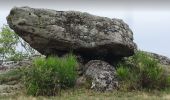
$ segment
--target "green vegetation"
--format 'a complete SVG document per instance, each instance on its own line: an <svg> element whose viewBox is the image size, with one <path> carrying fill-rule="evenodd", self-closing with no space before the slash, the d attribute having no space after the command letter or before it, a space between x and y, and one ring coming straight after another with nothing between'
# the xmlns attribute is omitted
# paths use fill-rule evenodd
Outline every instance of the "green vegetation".
<svg viewBox="0 0 170 100"><path fill-rule="evenodd" d="M120 81L120 87L118 87L122 90L126 90L127 91L132 90L151 89L164 89L170 86L170 77L164 73L164 71L163 67L159 65L158 61L152 58L152 57L141 51L138 51L136 54L131 57L128 58L118 64L117 68L117 72L118 78Z"/></svg>
<svg viewBox="0 0 170 100"><path fill-rule="evenodd" d="M85 89L75 89L74 91L72 90L62 90L60 96L49 97L37 96L39 97L30 96L22 94L13 96L8 96L2 97L1 95L0 100L170 100L170 98L169 91L153 91L149 92L145 91L135 91L127 92L119 91L107 92L103 93Z"/></svg>
<svg viewBox="0 0 170 100"><path fill-rule="evenodd" d="M108 99L122 99L126 98L131 99L139 99L144 100L143 96L149 98L151 95L151 99L162 99L164 95L169 96L167 97L169 100L170 96L164 91L169 89L170 85L170 78L169 74L170 70L170 66L166 67L167 70L159 64L157 60L156 60L151 56L139 50L136 54L119 62L116 68L118 80L119 80L119 89L113 92L105 93L101 93L86 89L81 90L77 89L70 91L70 88L74 88L75 83L78 76L77 75L76 67L78 66L78 61L77 63L76 57L71 54L61 58L56 57L52 56L47 58L38 58L33 61L32 66L19 69L13 69L13 70L0 73L0 84L11 85L18 84L16 83L22 82L24 83L27 94L35 96L54 96L60 93L61 96L55 97L50 97L50 99L67 99L67 100L80 98L83 99L105 99L107 95ZM21 60L25 57L28 57L29 55L33 55L37 52L33 49L7 26L4 26L0 32L0 54L1 60L8 60L17 61ZM147 92L152 92L157 91L156 94L161 94L162 98L158 98L158 97ZM16 49L19 45L23 47L26 52L20 51ZM48 99L43 97L36 97L39 99ZM35 97L30 96L30 99L33 99ZM89 85L88 83L84 85ZM27 95L23 97L28 97ZM20 99L23 100L23 98Z"/></svg>
<svg viewBox="0 0 170 100"><path fill-rule="evenodd" d="M2 59L10 58L10 56L14 56L15 52L16 52L15 49L16 46L18 41L18 37L17 34L16 36L14 32L10 30L8 26L4 26L2 29L2 31L0 33L0 57L2 57Z"/></svg>
<svg viewBox="0 0 170 100"><path fill-rule="evenodd" d="M152 99L156 100L165 99L170 99L169 93L169 77L164 74L164 71L157 61L143 52L139 51L133 56L126 59L118 64L117 69L117 73L120 85L119 89L112 92L108 92L102 93L87 89L82 88L80 89L74 88L76 77L77 79L77 74L75 70L78 64L76 60L75 56L71 55L66 56L62 58L54 57L53 56L46 58L38 58L33 61L33 66L20 69L12 70L4 74L0 74L0 80L1 84L14 83L9 81L18 80L19 82L22 76L25 84L27 94L34 96L29 96L25 94L24 90L21 90L24 94L20 94L8 97L4 96L5 97L1 96L0 99L7 100L13 99L14 100L33 100L31 99L40 100L50 100L57 99L70 100L74 100L79 99L84 100L88 99L93 100L99 100L97 99L106 100L110 100L114 99L119 100L125 99L136 100L141 100ZM59 92L60 96L50 97L43 97L46 96L57 95ZM33 97L37 95L39 97Z"/></svg>
<svg viewBox="0 0 170 100"><path fill-rule="evenodd" d="M47 96L55 95L61 90L59 89L63 89L67 88L72 87L76 84L75 83L77 76L76 68L78 64L76 59L75 56L71 55L66 56L62 58L54 57L48 57L47 59L43 58L38 58L34 60L33 65L32 67L28 68L25 72L24 76L24 80L26 88L28 94L37 96L38 95L49 95Z"/></svg>
<svg viewBox="0 0 170 100"><path fill-rule="evenodd" d="M25 57L27 57L31 55L33 55L37 53L34 49L30 47L28 43L27 43L22 39L13 31L6 25L4 25L1 30L0 33L0 58L1 58L0 60L8 60L17 61L21 60ZM17 49L18 47L22 48L26 51L24 52L22 51Z"/></svg>

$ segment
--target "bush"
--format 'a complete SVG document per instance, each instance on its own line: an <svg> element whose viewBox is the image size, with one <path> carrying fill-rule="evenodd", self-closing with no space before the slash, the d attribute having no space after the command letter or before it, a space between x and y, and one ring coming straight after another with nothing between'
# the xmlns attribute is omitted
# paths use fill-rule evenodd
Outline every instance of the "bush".
<svg viewBox="0 0 170 100"><path fill-rule="evenodd" d="M67 56L62 58L54 57L48 57L47 59L43 58L38 58L33 61L33 66L31 67L26 71L25 72L24 76L25 74L24 80L27 92L27 93L35 96L40 95L49 95L47 96L56 95L59 91L59 90L64 88L73 87L75 83L77 75L76 70L75 70L78 64L76 59L75 56L74 56L70 54L70 55Z"/></svg>
<svg viewBox="0 0 170 100"><path fill-rule="evenodd" d="M117 68L117 72L118 78L120 81L120 89L122 86L124 90L134 89L162 89L168 87L170 84L170 80L169 76L165 75L164 72L163 68L159 65L158 61L153 58L153 57L148 55L145 53L141 51L138 51L134 56L130 57L123 61L118 64ZM126 89L125 88L126 86Z"/></svg>
<svg viewBox="0 0 170 100"><path fill-rule="evenodd" d="M129 90L136 89L140 86L138 86L139 84L138 83L139 75L135 69L131 68L131 66L128 66L125 62L121 62L117 67L116 71L119 81L120 86L119 87L120 90L127 91Z"/></svg>
<svg viewBox="0 0 170 100"><path fill-rule="evenodd" d="M118 77L121 81L126 80L130 79L129 78L128 76L130 76L130 73L129 68L125 67L124 68L121 64L117 66L119 66L117 69L117 73Z"/></svg>

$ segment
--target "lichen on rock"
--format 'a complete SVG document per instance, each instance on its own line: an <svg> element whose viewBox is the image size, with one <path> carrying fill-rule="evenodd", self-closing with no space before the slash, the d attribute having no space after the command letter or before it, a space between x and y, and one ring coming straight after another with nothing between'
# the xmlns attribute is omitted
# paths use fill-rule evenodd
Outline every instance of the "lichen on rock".
<svg viewBox="0 0 170 100"><path fill-rule="evenodd" d="M98 60L93 60L89 62L85 65L86 70L85 75L90 81L91 79L91 88L97 91L112 91L118 87L118 81L116 77L116 71L114 67L106 62Z"/></svg>
<svg viewBox="0 0 170 100"><path fill-rule="evenodd" d="M26 7L14 7L10 12L7 18L7 21L10 27L21 37L30 44L30 46L37 50L41 53L47 55L63 55L71 51L75 54L87 57L91 59L102 58L113 57L118 56L122 57L129 56L133 55L136 49L136 45L133 41L133 34L131 30L128 25L119 19L109 19L111 18L97 16L82 12L74 11L58 11L46 9L41 9Z"/></svg>

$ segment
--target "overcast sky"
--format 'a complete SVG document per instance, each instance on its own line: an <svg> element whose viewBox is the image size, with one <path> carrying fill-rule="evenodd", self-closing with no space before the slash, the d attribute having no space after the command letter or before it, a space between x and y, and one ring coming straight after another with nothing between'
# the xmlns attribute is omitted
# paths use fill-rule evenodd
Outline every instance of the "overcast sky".
<svg viewBox="0 0 170 100"><path fill-rule="evenodd" d="M124 0L116 1L112 0L59 0L27 0L0 0L0 26L1 28L3 24L6 24L6 17L9 13L10 9L15 6L28 6L36 8L45 8L59 10L73 10L91 13L91 14L112 18L119 18L124 20L129 26L132 30L134 34L134 40L137 44L139 49L147 51L153 52L164 55L170 57L170 2L167 0L162 0L158 1L154 0L146 0L148 1L142 0L125 0L127 2L123 2Z"/></svg>

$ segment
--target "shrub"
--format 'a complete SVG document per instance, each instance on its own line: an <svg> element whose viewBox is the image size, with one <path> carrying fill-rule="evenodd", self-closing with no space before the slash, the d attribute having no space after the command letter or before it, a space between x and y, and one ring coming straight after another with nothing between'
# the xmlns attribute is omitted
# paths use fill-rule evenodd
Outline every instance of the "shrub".
<svg viewBox="0 0 170 100"><path fill-rule="evenodd" d="M127 76L130 76L130 73L129 68L125 67L124 68L121 64L117 66L120 66L117 68L117 72L118 78L122 80L123 81L124 80L128 80L130 78Z"/></svg>
<svg viewBox="0 0 170 100"><path fill-rule="evenodd" d="M130 90L135 89L139 86L138 85L137 83L139 82L137 82L139 78L139 76L137 72L137 71L132 68L130 67L132 66L127 66L127 64L123 62L121 62L117 67L116 71L118 78L120 82L119 81L120 86L119 89L122 90L126 91Z"/></svg>
<svg viewBox="0 0 170 100"><path fill-rule="evenodd" d="M117 67L117 70L118 80L119 78L121 85L120 84L120 88L122 84L123 89L125 84L126 85L126 89L144 89L142 88L151 89L162 89L170 85L169 76L165 75L164 72L163 68L159 65L158 61L153 58L152 56L148 55L145 53L141 51L138 51L136 54L119 63Z"/></svg>
<svg viewBox="0 0 170 100"><path fill-rule="evenodd" d="M24 80L27 92L27 93L35 96L40 95L49 95L47 96L55 95L60 91L58 90L65 88L74 86L76 80L77 74L75 69L78 64L76 59L75 56L74 56L70 54L70 55L67 56L62 58L54 57L53 56L46 58L48 59L42 58L38 58L33 61L33 66L26 70L24 76L25 74Z"/></svg>

